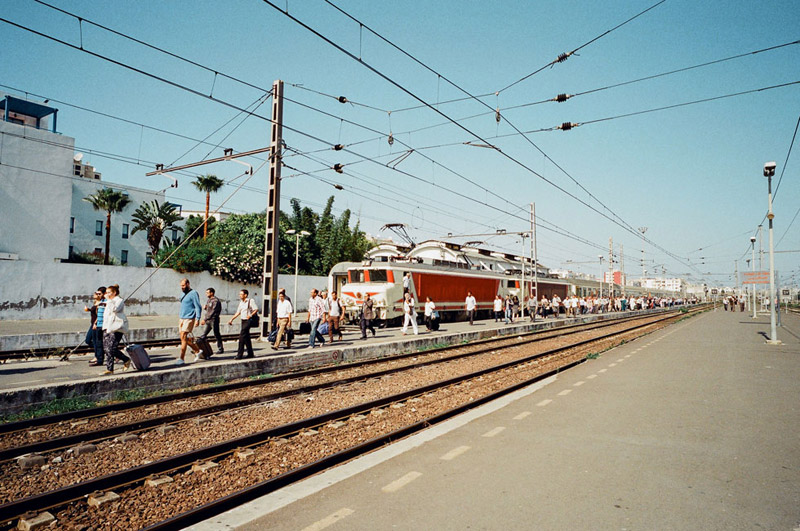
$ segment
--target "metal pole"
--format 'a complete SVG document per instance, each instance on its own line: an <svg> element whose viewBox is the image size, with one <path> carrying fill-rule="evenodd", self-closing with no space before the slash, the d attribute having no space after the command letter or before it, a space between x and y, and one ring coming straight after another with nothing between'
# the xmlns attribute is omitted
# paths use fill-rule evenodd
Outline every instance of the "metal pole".
<svg viewBox="0 0 800 531"><path fill-rule="evenodd" d="M538 306L539 295L538 290L538 247L536 233L535 203L531 203L531 220L533 233L533 237L532 241L534 257L534 278L535 288L536 306ZM535 319L535 312L534 314L534 321Z"/></svg>
<svg viewBox="0 0 800 531"><path fill-rule="evenodd" d="M758 228L759 252L759 263L758 272L764 272L763 265L763 240L762 225L759 225ZM762 311L763 309L763 297L762 299Z"/></svg>
<svg viewBox="0 0 800 531"><path fill-rule="evenodd" d="M270 326L274 326L273 321L277 321L277 315L273 310L277 298L279 262L279 225L278 221L280 213L280 187L282 159L283 81L277 80L273 85L272 111L271 120L270 164L268 196L268 203L266 211L265 245L264 264L262 284L262 316L260 340L265 342L269 334Z"/></svg>
<svg viewBox="0 0 800 531"><path fill-rule="evenodd" d="M624 266L624 255L623 244L620 244L620 256L621 278L621 283L622 295L624 299L626 296L626 283L627 285Z"/></svg>
<svg viewBox="0 0 800 531"><path fill-rule="evenodd" d="M756 288L757 284L752 284L753 298L753 314L752 318L755 319L757 318L757 313L756 315L757 309ZM755 239L751 240L752 256L752 270L755 279L755 254L754 247Z"/></svg>
<svg viewBox="0 0 800 531"><path fill-rule="evenodd" d="M293 311L295 318L297 314L297 292L298 278L299 256L299 241L300 233L295 233L296 241L296 249L295 272L294 292L293 304Z"/></svg>
<svg viewBox="0 0 800 531"><path fill-rule="evenodd" d="M769 344L780 344L781 342L777 339L776 318L775 284L774 267L773 225L773 221L774 215L772 209L771 175L768 175L768 201L769 239L769 252L770 282L769 302L770 310L770 337Z"/></svg>
<svg viewBox="0 0 800 531"><path fill-rule="evenodd" d="M524 319L524 314L526 306L525 299L526 301L525 292L526 287L525 284L525 266L526 268L525 259L525 234L520 234L522 243L521 264L522 269L521 286L520 316L521 319Z"/></svg>

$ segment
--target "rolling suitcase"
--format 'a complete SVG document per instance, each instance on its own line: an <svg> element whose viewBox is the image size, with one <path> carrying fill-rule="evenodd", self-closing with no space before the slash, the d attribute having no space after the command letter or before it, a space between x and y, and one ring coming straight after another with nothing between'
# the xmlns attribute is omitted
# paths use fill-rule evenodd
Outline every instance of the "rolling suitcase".
<svg viewBox="0 0 800 531"><path fill-rule="evenodd" d="M130 344L125 349L134 367L139 371L147 370L151 364L150 358L143 346L138 344Z"/></svg>
<svg viewBox="0 0 800 531"><path fill-rule="evenodd" d="M438 331L440 326L440 322L439 319L432 319L430 323L431 330L434 331Z"/></svg>
<svg viewBox="0 0 800 531"><path fill-rule="evenodd" d="M200 357L207 360L211 358L213 354L212 348L207 338L203 336L201 336L194 339L197 346L201 349Z"/></svg>
<svg viewBox="0 0 800 531"><path fill-rule="evenodd" d="M302 335L305 335L310 334L311 328L311 323L307 322L300 322L299 325L299 329L298 333Z"/></svg>

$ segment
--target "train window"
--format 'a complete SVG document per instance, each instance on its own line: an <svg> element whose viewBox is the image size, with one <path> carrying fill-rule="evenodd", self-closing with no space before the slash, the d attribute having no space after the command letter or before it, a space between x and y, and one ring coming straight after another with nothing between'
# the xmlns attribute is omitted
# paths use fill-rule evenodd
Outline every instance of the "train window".
<svg viewBox="0 0 800 531"><path fill-rule="evenodd" d="M387 282L388 280L387 274L387 270L381 269L370 269L369 274L370 282Z"/></svg>
<svg viewBox="0 0 800 531"><path fill-rule="evenodd" d="M363 270L358 270L358 278L357 282L361 283L365 282L365 271Z"/></svg>
<svg viewBox="0 0 800 531"><path fill-rule="evenodd" d="M515 281L513 280L507 280L507 287L511 288L515 287Z"/></svg>

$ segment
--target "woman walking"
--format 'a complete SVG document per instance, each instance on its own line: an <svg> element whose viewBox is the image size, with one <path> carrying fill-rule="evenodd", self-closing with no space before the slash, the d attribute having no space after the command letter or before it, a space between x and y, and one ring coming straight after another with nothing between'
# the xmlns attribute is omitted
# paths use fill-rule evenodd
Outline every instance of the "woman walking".
<svg viewBox="0 0 800 531"><path fill-rule="evenodd" d="M109 375L114 374L114 362L115 358L122 361L126 370L130 364L130 359L119 350L119 344L123 335L128 332L128 320L124 313L124 301L119 295L119 286L115 284L110 286L106 290L106 295L107 299L102 324L104 333L103 340L103 344L105 355L106 371L102 374Z"/></svg>

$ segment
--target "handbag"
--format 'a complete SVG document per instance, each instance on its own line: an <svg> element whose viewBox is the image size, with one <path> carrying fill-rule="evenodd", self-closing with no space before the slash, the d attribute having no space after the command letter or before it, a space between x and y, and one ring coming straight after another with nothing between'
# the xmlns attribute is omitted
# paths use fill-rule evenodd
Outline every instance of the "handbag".
<svg viewBox="0 0 800 531"><path fill-rule="evenodd" d="M439 317L439 312L436 310L434 310L431 315L431 318L435 320L437 320L441 317Z"/></svg>
<svg viewBox="0 0 800 531"><path fill-rule="evenodd" d="M257 313L255 314L249 318L249 323L250 327L258 327L260 323L260 319L258 314Z"/></svg>

